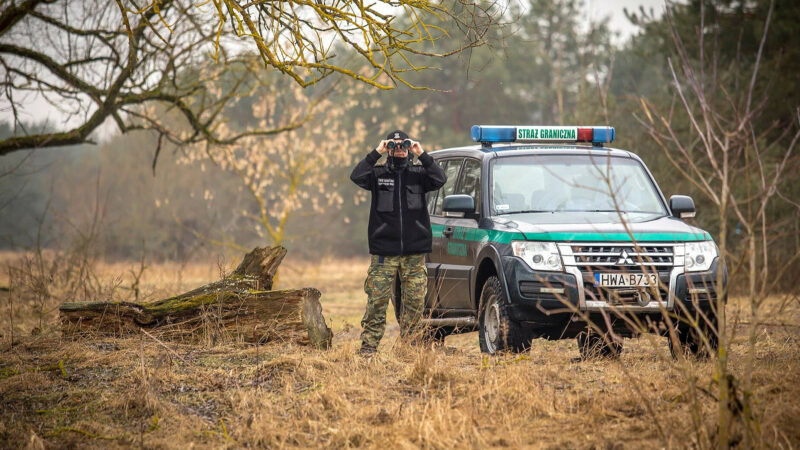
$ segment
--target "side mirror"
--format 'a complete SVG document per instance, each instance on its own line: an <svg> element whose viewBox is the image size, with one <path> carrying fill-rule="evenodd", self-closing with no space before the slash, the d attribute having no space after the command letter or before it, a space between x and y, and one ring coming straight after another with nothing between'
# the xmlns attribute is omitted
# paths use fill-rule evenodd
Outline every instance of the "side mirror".
<svg viewBox="0 0 800 450"><path fill-rule="evenodd" d="M443 207L443 211L446 213L461 213L461 216L475 212L475 200L472 196L463 194L457 194L453 195L449 195L444 198Z"/></svg>
<svg viewBox="0 0 800 450"><path fill-rule="evenodd" d="M696 213L694 202L691 197L682 195L674 195L670 197L669 204L673 216L683 219L695 217Z"/></svg>

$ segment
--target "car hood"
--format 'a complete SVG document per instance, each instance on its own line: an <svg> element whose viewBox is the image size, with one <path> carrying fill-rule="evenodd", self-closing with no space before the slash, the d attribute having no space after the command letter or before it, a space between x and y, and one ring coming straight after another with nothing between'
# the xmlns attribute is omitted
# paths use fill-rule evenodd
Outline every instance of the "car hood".
<svg viewBox="0 0 800 450"><path fill-rule="evenodd" d="M547 213L531 213L496 216L492 218L495 223L505 229L520 232L529 240L570 241L662 241L675 242L709 240L711 236L703 230L689 225L674 217L640 213L623 215L622 220L618 213L598 212L549 212Z"/></svg>

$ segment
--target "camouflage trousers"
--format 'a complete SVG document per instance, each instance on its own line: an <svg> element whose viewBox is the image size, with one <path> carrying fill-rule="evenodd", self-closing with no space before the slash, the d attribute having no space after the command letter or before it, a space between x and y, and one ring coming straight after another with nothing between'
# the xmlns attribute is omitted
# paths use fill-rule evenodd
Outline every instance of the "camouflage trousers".
<svg viewBox="0 0 800 450"><path fill-rule="evenodd" d="M417 329L422 314L427 285L427 269L425 265L425 254L416 254L401 256L384 256L372 255L371 262L365 284L365 291L369 297L365 313L361 323L363 330L361 336L363 346L376 348L384 334L386 323L386 311L392 295L392 290L395 278L398 273L400 278L402 295L400 313L401 335L406 336Z"/></svg>

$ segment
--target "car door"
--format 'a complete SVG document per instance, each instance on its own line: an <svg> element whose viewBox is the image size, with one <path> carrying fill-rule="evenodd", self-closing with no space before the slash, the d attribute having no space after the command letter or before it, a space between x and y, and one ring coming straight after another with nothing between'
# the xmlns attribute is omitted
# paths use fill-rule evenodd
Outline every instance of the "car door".
<svg viewBox="0 0 800 450"><path fill-rule="evenodd" d="M433 240L432 245L432 251L427 260L426 265L428 269L428 288L426 296L426 309L440 309L442 305L441 300L442 272L441 268L442 264L447 262L443 250L447 240L444 235L447 220L442 213L442 207L444 196L452 194L455 190L461 166L464 158L452 158L438 161L447 176L447 182L437 191L432 191L428 200Z"/></svg>
<svg viewBox="0 0 800 450"><path fill-rule="evenodd" d="M442 263L439 267L441 281L440 298L443 308L454 310L471 310L470 291L470 281L476 255L477 247L476 231L478 226L478 214L467 214L463 217L445 217L445 227L443 234L441 249L443 253ZM475 201L476 213L480 213L480 182L481 162L477 159L467 158L462 165L461 171L453 193L471 195Z"/></svg>

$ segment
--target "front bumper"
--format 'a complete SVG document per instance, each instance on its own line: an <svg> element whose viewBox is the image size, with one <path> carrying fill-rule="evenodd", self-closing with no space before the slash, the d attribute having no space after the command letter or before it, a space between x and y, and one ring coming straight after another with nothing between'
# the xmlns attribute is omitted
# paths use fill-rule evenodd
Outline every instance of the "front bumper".
<svg viewBox="0 0 800 450"><path fill-rule="evenodd" d="M503 268L509 295L508 309L512 318L518 321L553 326L561 320L566 320L578 313L624 313L661 320L665 311L690 312L700 310L707 312L712 309L710 303L716 300L717 273L722 270L723 286L727 284L727 270L719 264L719 258L714 260L709 271L685 273L682 266L665 268L659 271L660 289L658 293L653 293L646 299L633 304L616 302L614 298L607 297L595 287L593 273L581 271L578 266L566 266L564 272L553 272L535 271L519 258L506 255L503 259Z"/></svg>

